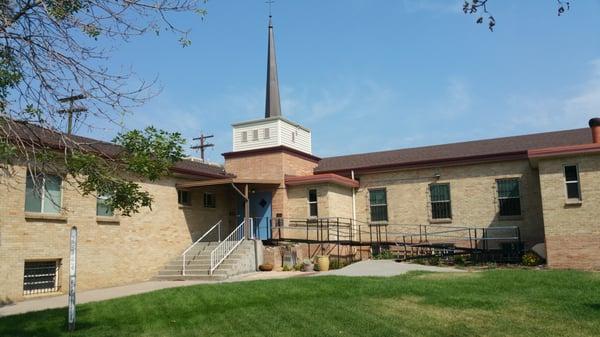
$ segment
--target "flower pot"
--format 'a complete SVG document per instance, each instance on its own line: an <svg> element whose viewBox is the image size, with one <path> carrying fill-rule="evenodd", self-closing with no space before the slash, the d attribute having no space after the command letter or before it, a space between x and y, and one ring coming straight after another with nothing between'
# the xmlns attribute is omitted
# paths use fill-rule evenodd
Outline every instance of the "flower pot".
<svg viewBox="0 0 600 337"><path fill-rule="evenodd" d="M319 266L319 271L328 271L329 269L329 256L317 256L317 262Z"/></svg>
<svg viewBox="0 0 600 337"><path fill-rule="evenodd" d="M273 265L269 263L267 263L259 265L259 270L262 271L272 271L273 269Z"/></svg>

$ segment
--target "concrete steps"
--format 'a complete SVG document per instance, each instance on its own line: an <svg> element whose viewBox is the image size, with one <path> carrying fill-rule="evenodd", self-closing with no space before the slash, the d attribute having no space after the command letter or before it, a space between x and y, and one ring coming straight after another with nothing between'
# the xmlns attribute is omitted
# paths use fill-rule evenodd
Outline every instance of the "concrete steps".
<svg viewBox="0 0 600 337"><path fill-rule="evenodd" d="M167 280L171 281L178 280L194 280L217 281L224 280L230 277L241 273L243 269L239 266L248 260L249 257L254 257L254 242L250 240L244 240L219 266L211 275L209 275L210 263L210 255L212 251L218 244L217 242L199 243L186 254L186 276L182 275L183 265L183 259L181 255L174 258L165 265L152 280Z"/></svg>

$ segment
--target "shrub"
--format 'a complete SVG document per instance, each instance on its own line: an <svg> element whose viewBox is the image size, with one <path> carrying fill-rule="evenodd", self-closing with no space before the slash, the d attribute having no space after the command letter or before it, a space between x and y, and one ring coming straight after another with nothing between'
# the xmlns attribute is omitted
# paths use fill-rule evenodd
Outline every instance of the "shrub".
<svg viewBox="0 0 600 337"><path fill-rule="evenodd" d="M522 264L526 266L537 266L542 264L543 260L540 256L533 252L526 252L522 257Z"/></svg>
<svg viewBox="0 0 600 337"><path fill-rule="evenodd" d="M330 261L330 269L339 269L345 267L347 264L343 261L337 259L335 260Z"/></svg>
<svg viewBox="0 0 600 337"><path fill-rule="evenodd" d="M373 255L373 259L377 260L390 259L395 259L396 257L396 255L392 252L388 250L383 250L385 251L381 251L379 254L375 254Z"/></svg>
<svg viewBox="0 0 600 337"><path fill-rule="evenodd" d="M427 262L428 262L429 265L433 265L436 266L440 264L440 258L437 256L433 256L429 257Z"/></svg>
<svg viewBox="0 0 600 337"><path fill-rule="evenodd" d="M283 267L282 271L291 271L292 269L292 267L288 266L290 265L284 264Z"/></svg>
<svg viewBox="0 0 600 337"><path fill-rule="evenodd" d="M297 271L301 271L303 268L303 263L301 262L297 263L293 266L293 268L296 272Z"/></svg>
<svg viewBox="0 0 600 337"><path fill-rule="evenodd" d="M463 266L466 264L466 260L465 260L464 256L460 255L455 255L453 258L453 260L456 265Z"/></svg>

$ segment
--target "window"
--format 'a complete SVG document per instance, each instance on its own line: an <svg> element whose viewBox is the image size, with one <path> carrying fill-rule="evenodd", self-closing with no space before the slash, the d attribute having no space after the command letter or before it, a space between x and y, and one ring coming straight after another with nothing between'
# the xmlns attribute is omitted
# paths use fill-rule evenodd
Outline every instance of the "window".
<svg viewBox="0 0 600 337"><path fill-rule="evenodd" d="M310 189L308 192L309 215L311 217L318 217L318 209L317 190L315 189Z"/></svg>
<svg viewBox="0 0 600 337"><path fill-rule="evenodd" d="M269 128L265 128L264 131L264 139L270 139L270 130Z"/></svg>
<svg viewBox="0 0 600 337"><path fill-rule="evenodd" d="M216 208L216 197L214 193L210 193L206 192L205 194L204 192L204 207L207 208Z"/></svg>
<svg viewBox="0 0 600 337"><path fill-rule="evenodd" d="M247 142L248 140L248 136L246 131L242 131L244 132L241 132L241 141L243 142Z"/></svg>
<svg viewBox="0 0 600 337"><path fill-rule="evenodd" d="M259 140L259 130L257 129L255 130L253 130L253 141L255 141Z"/></svg>
<svg viewBox="0 0 600 337"><path fill-rule="evenodd" d="M451 205L450 190L450 184L429 184L430 191L431 209L431 219L451 219L452 217Z"/></svg>
<svg viewBox="0 0 600 337"><path fill-rule="evenodd" d="M56 260L52 261L25 261L24 266L23 291L24 295L37 294L41 293L56 292L59 290L58 271L60 264L60 260Z"/></svg>
<svg viewBox="0 0 600 337"><path fill-rule="evenodd" d="M497 181L497 185L499 205L499 216L517 216L521 215L520 192L519 179L502 179Z"/></svg>
<svg viewBox="0 0 600 337"><path fill-rule="evenodd" d="M184 206L191 206L191 196L189 191L179 190L178 191L178 204Z"/></svg>
<svg viewBox="0 0 600 337"><path fill-rule="evenodd" d="M572 199L581 200L581 196L579 176L578 167L577 165L565 165L564 168L564 172L566 187L567 198Z"/></svg>
<svg viewBox="0 0 600 337"><path fill-rule="evenodd" d="M292 132L291 137L291 141L294 142L296 141L296 137L294 136L296 136L295 132Z"/></svg>
<svg viewBox="0 0 600 337"><path fill-rule="evenodd" d="M106 216L110 217L114 216L113 210L106 202L108 198L107 196L98 196L97 199L97 216Z"/></svg>
<svg viewBox="0 0 600 337"><path fill-rule="evenodd" d="M62 202L61 189L62 180L59 176L43 175L33 176L28 173L26 181L25 212L50 213L59 213L61 208L61 200Z"/></svg>
<svg viewBox="0 0 600 337"><path fill-rule="evenodd" d="M387 221L388 219L386 189L375 189L373 190L369 190L370 211L371 217L371 221Z"/></svg>

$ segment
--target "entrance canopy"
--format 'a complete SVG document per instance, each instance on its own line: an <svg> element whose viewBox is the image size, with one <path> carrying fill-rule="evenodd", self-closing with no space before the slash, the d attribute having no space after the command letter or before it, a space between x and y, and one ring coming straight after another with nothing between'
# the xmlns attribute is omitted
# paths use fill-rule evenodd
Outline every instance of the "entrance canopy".
<svg viewBox="0 0 600 337"><path fill-rule="evenodd" d="M284 182L281 180L225 178L219 179L205 180L176 184L176 188L181 189L192 189L210 186L225 185L229 185L240 195L243 202L240 206L244 216L245 227L245 231L247 238L254 238L255 236L259 238L267 238L270 227L267 219L271 216L272 209L271 208L272 196L271 192L254 192L250 193L250 186L263 186L275 189ZM259 218L259 222L255 224L252 230L251 225L252 221L248 221L251 217L251 213L255 213L255 217Z"/></svg>
<svg viewBox="0 0 600 337"><path fill-rule="evenodd" d="M259 179L251 179L229 178L225 178L223 179L215 179L196 181L184 183L176 184L176 187L180 189L190 189L198 187L202 187L220 185L238 184L245 185L279 185L283 182L279 180Z"/></svg>

